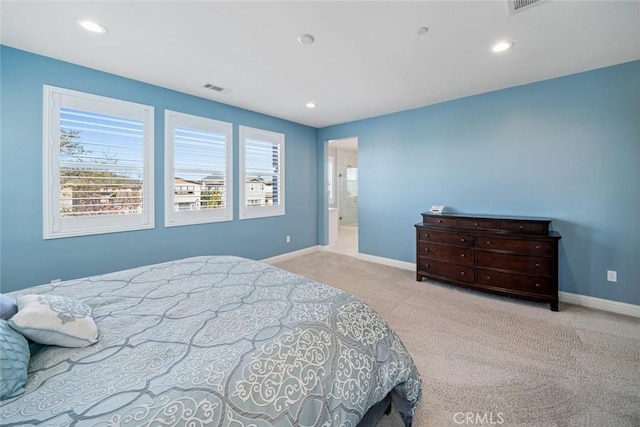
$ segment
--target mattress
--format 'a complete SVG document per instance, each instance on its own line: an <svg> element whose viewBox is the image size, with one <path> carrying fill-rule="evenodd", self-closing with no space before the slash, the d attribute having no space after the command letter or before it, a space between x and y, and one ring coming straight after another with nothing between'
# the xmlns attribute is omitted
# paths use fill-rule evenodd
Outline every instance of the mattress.
<svg viewBox="0 0 640 427"><path fill-rule="evenodd" d="M405 346L386 322L366 303L340 290L260 262L229 256L189 258L81 279L34 287L10 294L14 297L26 294L62 295L80 300L90 307L100 335L97 344L80 348L47 346L30 356L26 393L0 403L0 417L4 426L48 425L134 426L153 425L190 426L356 426L369 409L389 395L405 423L409 427L422 390L420 376Z"/></svg>

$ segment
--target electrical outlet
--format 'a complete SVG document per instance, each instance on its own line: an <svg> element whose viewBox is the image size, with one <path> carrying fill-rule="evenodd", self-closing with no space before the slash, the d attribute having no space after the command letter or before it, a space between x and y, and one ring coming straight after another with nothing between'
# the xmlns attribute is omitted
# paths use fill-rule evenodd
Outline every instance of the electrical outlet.
<svg viewBox="0 0 640 427"><path fill-rule="evenodd" d="M291 241L291 239L289 235L287 235L286 238L286 243L290 243Z"/></svg>
<svg viewBox="0 0 640 427"><path fill-rule="evenodd" d="M607 273L607 280L611 282L617 282L617 273L616 271L608 270Z"/></svg>

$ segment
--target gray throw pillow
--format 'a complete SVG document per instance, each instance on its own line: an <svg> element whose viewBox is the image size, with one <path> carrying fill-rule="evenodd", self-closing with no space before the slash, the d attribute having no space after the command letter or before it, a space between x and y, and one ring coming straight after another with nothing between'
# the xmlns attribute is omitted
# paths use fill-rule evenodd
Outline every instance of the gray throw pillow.
<svg viewBox="0 0 640 427"><path fill-rule="evenodd" d="M11 318L12 316L16 314L17 310L17 305L14 299L3 294L0 294L0 319L7 320Z"/></svg>

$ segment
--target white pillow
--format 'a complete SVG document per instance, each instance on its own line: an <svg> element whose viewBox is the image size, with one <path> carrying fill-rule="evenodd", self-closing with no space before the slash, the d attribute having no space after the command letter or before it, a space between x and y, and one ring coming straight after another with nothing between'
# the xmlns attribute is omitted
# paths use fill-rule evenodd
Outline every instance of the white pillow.
<svg viewBox="0 0 640 427"><path fill-rule="evenodd" d="M90 307L78 300L62 296L46 295L25 295L17 298L18 312L9 321L10 326L28 338L38 343L66 347L81 347L88 346L97 342L98 334L97 327L92 319Z"/></svg>

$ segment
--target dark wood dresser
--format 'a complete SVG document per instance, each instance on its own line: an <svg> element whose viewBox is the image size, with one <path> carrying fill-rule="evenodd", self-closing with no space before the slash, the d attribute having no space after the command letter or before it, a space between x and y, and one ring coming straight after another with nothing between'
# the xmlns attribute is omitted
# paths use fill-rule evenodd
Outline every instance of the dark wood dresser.
<svg viewBox="0 0 640 427"><path fill-rule="evenodd" d="M423 222L416 224L416 248L417 282L424 277L468 288L535 301L549 303L552 311L558 311L558 242L561 237L558 233L549 231L550 218L506 217L475 215L422 213Z"/></svg>

